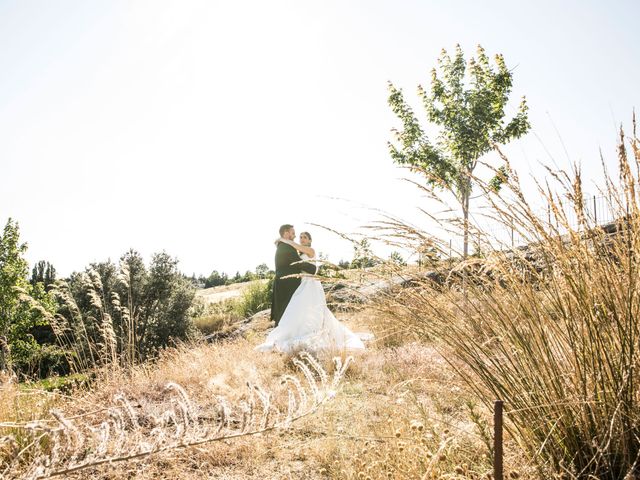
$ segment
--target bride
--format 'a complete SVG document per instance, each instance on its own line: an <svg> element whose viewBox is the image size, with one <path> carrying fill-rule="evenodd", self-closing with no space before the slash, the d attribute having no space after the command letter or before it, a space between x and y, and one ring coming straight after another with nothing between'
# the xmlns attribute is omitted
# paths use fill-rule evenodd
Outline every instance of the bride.
<svg viewBox="0 0 640 480"><path fill-rule="evenodd" d="M277 327L271 331L263 344L255 348L262 351L277 350L287 352L297 349L308 349L312 350L329 349L364 349L365 347L360 337L339 322L327 307L324 291L321 282L312 277L302 277L300 285L294 293ZM287 243L300 252L300 257L304 260L312 262L315 258L315 251L311 246L312 238L308 232L301 232L300 237L300 244L280 237L275 243L282 242Z"/></svg>

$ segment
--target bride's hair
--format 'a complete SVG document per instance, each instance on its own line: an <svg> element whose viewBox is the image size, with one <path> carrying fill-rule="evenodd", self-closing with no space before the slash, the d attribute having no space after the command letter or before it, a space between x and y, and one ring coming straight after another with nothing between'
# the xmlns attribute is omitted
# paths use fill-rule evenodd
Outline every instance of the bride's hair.
<svg viewBox="0 0 640 480"><path fill-rule="evenodd" d="M308 238L310 242L312 241L312 237L310 233L305 231L300 233L300 236L304 235Z"/></svg>

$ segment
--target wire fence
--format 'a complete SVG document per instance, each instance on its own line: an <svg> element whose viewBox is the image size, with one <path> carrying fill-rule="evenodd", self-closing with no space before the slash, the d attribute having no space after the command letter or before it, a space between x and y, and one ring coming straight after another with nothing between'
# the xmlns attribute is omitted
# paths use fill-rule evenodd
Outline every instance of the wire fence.
<svg viewBox="0 0 640 480"><path fill-rule="evenodd" d="M531 243L531 239L522 235L514 225L507 225L488 218L481 212L470 215L471 226L468 241L470 254L476 254L488 249L497 250L502 250L524 246ZM543 207L535 211L536 216L558 234L562 235L568 232L568 228L579 230L581 225L573 205L566 202L559 202L555 205L560 208L565 219L561 220L555 216L550 206ZM583 212L590 227L606 225L615 221L617 208L613 207L606 196L588 196L583 199ZM443 247L443 256L453 258L462 256L464 244L463 234L449 238L449 244Z"/></svg>

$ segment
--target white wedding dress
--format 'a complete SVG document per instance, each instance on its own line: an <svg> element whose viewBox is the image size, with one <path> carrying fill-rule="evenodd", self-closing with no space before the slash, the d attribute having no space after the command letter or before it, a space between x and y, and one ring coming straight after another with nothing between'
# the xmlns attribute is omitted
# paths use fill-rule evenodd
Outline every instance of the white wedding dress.
<svg viewBox="0 0 640 480"><path fill-rule="evenodd" d="M321 283L317 279L309 277L302 277L300 285L294 293L277 327L270 332L263 344L257 346L256 350L265 351L276 350L287 352L298 349L316 350L327 349L343 350L348 349L365 349L364 344L360 336L352 332L345 326L337 320L327 306L324 291ZM309 257L302 253L301 258L306 261ZM361 334L366 339L371 338L369 334Z"/></svg>

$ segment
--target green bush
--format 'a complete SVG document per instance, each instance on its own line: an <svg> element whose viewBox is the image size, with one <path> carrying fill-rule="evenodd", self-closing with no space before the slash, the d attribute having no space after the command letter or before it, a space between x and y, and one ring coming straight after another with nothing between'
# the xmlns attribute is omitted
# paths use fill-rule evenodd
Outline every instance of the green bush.
<svg viewBox="0 0 640 480"><path fill-rule="evenodd" d="M89 386L95 377L87 374L70 374L72 375L60 376L52 376L33 382L27 382L21 385L21 388L27 391L31 389L42 390L49 392L70 393L77 388Z"/></svg>
<svg viewBox="0 0 640 480"><path fill-rule="evenodd" d="M256 281L252 283L244 290L242 295L236 304L235 309L236 314L242 318L247 318L258 312L271 307L271 294L273 279L266 281Z"/></svg>
<svg viewBox="0 0 640 480"><path fill-rule="evenodd" d="M197 315L195 315L193 321L194 325L202 334L207 335L220 331L230 324L239 319L237 308L238 300L228 299L221 302L212 303L205 305L197 309Z"/></svg>
<svg viewBox="0 0 640 480"><path fill-rule="evenodd" d="M68 282L58 281L52 290L60 303L54 330L61 344L74 355L69 357L74 371L79 372L101 365L113 363L128 365L154 357L157 351L177 341L188 339L194 332L192 320L192 306L195 296L195 289L190 280L184 277L177 269L177 260L163 252L153 255L150 265L146 267L140 254L132 250L121 257L119 268L110 261L92 264L84 272L72 274Z"/></svg>

